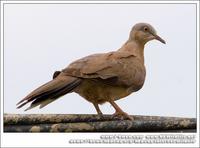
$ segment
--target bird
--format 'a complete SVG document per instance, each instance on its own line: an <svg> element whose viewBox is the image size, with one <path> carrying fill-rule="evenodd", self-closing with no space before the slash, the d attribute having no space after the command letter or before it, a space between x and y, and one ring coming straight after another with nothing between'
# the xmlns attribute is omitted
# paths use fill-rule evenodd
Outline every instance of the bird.
<svg viewBox="0 0 200 148"><path fill-rule="evenodd" d="M29 107L25 111L33 108L37 106L40 108L42 108L66 94L74 92L78 94L86 100L93 104L96 110L98 115L102 116L103 114L98 106L108 102L116 110L112 117L117 117L129 120L133 120L132 116L125 112L117 105L115 101L123 98L141 89L145 81L146 73L144 58L144 48L146 43L154 39L159 41L164 44L166 44L165 40L158 36L156 31L153 26L147 23L136 23L132 28L129 34L128 40L121 46L118 50L104 53L93 54L79 59L75 61L70 64L65 68L59 71L56 71L53 75L53 79L41 86L34 90L23 99L17 103L17 108L20 108L29 103L31 103Z"/></svg>

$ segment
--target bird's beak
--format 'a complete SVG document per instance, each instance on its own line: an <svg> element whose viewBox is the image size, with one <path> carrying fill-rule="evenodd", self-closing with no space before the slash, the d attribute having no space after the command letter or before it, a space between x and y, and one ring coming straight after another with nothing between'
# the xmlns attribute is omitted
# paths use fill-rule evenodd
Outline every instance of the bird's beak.
<svg viewBox="0 0 200 148"><path fill-rule="evenodd" d="M164 44L166 44L165 40L164 40L159 36L155 34L154 35L155 39L163 43Z"/></svg>

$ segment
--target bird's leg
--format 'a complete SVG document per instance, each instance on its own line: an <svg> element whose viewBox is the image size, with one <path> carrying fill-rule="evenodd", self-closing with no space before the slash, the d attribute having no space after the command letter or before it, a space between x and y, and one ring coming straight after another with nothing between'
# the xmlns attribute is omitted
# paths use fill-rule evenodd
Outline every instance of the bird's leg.
<svg viewBox="0 0 200 148"><path fill-rule="evenodd" d="M109 101L110 104L114 107L116 111L113 115L113 117L118 116L122 116L126 119L133 120L133 118L126 113L113 101Z"/></svg>
<svg viewBox="0 0 200 148"><path fill-rule="evenodd" d="M100 109L97 103L93 103L94 106L98 114L98 115L102 116L103 114Z"/></svg>

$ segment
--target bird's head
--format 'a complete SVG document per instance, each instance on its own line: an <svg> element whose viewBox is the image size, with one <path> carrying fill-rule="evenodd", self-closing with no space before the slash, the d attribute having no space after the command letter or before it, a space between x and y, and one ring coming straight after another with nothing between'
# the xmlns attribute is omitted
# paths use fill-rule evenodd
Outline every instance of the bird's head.
<svg viewBox="0 0 200 148"><path fill-rule="evenodd" d="M144 44L147 43L147 42L152 40L155 39L165 44L166 43L162 38L157 35L156 31L150 24L144 23L139 23L135 25L134 25L130 33L130 40L134 40L136 41Z"/></svg>

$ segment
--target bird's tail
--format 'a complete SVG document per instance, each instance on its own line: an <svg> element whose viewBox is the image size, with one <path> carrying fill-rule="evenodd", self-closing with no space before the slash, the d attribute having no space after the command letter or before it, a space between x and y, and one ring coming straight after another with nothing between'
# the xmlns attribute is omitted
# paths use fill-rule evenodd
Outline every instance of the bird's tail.
<svg viewBox="0 0 200 148"><path fill-rule="evenodd" d="M82 80L78 78L67 76L58 76L60 77L55 77L54 79L41 86L32 92L27 96L19 102L17 103L18 107L16 108L20 108L27 104L31 102L31 105L24 111L26 111L40 105L40 108L42 108L50 103L54 101L60 97L68 93L73 91L77 86L79 86Z"/></svg>

